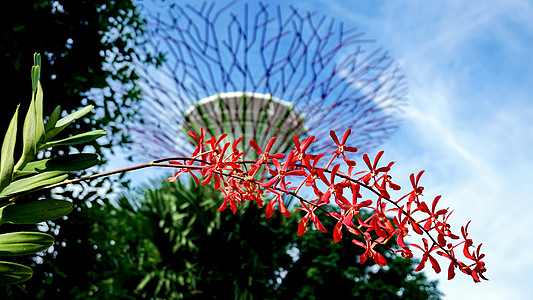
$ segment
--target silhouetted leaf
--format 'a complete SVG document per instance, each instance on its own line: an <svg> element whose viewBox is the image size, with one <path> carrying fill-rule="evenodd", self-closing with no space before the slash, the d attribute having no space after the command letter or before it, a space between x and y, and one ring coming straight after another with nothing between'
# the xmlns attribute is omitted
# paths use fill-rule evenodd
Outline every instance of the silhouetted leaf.
<svg viewBox="0 0 533 300"><path fill-rule="evenodd" d="M33 273L33 271L29 267L22 265L10 262L0 261L0 285L14 284L30 279Z"/></svg>
<svg viewBox="0 0 533 300"><path fill-rule="evenodd" d="M40 173L48 171L74 171L83 170L89 168L98 164L99 162L98 155L90 153L77 153L79 154L74 154L62 156L36 161L29 162L22 170L17 170L14 175L14 179L15 178L32 174L36 173Z"/></svg>
<svg viewBox="0 0 533 300"><path fill-rule="evenodd" d="M53 220L66 215L72 211L72 203L64 200L46 199L47 200L19 202L15 202L1 208L0 209L0 223L25 224L33 224L49 220Z"/></svg>
<svg viewBox="0 0 533 300"><path fill-rule="evenodd" d="M0 256L17 256L24 255L33 254L46 249L53 245L54 239L51 235L39 232L14 232L10 233L0 234Z"/></svg>
<svg viewBox="0 0 533 300"><path fill-rule="evenodd" d="M3 142L1 151L0 174L0 191L5 187L11 182L14 164L14 159L13 155L16 141L17 128L18 116L19 105L16 110L14 115L10 123Z"/></svg>
<svg viewBox="0 0 533 300"><path fill-rule="evenodd" d="M94 107L95 106L89 105L81 109L58 120L53 129L50 129L50 131L47 131L46 134L45 140L48 141L60 132L65 128L73 121L81 117L82 117L91 111Z"/></svg>
<svg viewBox="0 0 533 300"><path fill-rule="evenodd" d="M17 180L9 184L0 194L0 198L9 198L17 194L39 188L48 185L54 184L62 181L69 177L65 173L65 171L53 171L37 174L32 176Z"/></svg>
<svg viewBox="0 0 533 300"><path fill-rule="evenodd" d="M98 138L107 134L105 130L96 130L80 134L60 140L48 142L42 145L40 149L45 149L50 147L59 146L69 146L83 144L90 142Z"/></svg>

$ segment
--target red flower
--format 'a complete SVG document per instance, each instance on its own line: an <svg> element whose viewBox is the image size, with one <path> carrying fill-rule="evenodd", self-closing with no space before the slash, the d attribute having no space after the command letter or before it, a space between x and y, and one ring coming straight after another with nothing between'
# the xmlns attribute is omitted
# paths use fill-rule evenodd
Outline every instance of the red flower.
<svg viewBox="0 0 533 300"><path fill-rule="evenodd" d="M479 282L480 281L479 277L480 277L485 280L489 280L485 277L484 277L483 273L486 272L485 263L480 259L484 258L485 254L480 254L480 249L482 245L483 244L480 244L477 249L475 253L473 253L475 264L474 263L474 268L472 274L472 276L475 282Z"/></svg>
<svg viewBox="0 0 533 300"><path fill-rule="evenodd" d="M403 214L400 212L404 209L403 208L402 206L399 210L398 215L398 219L396 216L392 219L397 228L396 232L398 233L397 240L397 244L402 248L408 248L404 241L404 237L408 234L408 229L406 225L408 219L409 218L405 217L402 219Z"/></svg>
<svg viewBox="0 0 533 300"><path fill-rule="evenodd" d="M305 153L306 151L313 142L315 142L314 138L316 138L314 136L308 137L310 138L304 139L300 144L299 138L296 134L293 139L294 143L295 143L295 147L293 147L295 153L292 161L291 164L296 162L298 161L302 161L309 156ZM312 158L316 155L311 155Z"/></svg>
<svg viewBox="0 0 533 300"><path fill-rule="evenodd" d="M446 245L446 241L445 237L449 237L452 239L459 239L459 237L451 232L450 230L450 226L447 222L447 220L451 214L451 211L450 213L444 214L442 216L442 221L437 221L435 224L435 228L438 233L438 237L437 238L439 245L444 247Z"/></svg>
<svg viewBox="0 0 533 300"><path fill-rule="evenodd" d="M447 213L447 209L442 209L438 211L435 212L436 208L436 206L441 197L439 194L434 200L432 204L432 208L430 211L426 204L426 203L422 201L420 206L420 210L430 215L423 227L424 227L425 230L430 230L432 224L436 221L437 221L439 215L444 215Z"/></svg>
<svg viewBox="0 0 533 300"><path fill-rule="evenodd" d="M450 243L446 253L442 251L437 251L437 255L438 254L451 260L448 269L448 280L454 279L455 275L455 267L457 267L456 261L463 270L467 267L461 262L456 259L453 247L452 248Z"/></svg>
<svg viewBox="0 0 533 300"><path fill-rule="evenodd" d="M192 172L193 170L191 169L181 168L180 171L176 172L173 177L167 178L168 182L173 182L177 181L178 177L183 174L186 173L192 174L191 175L198 186L200 184L198 179L196 175ZM179 164L179 162L175 161L169 161L169 163L174 164Z"/></svg>
<svg viewBox="0 0 533 300"><path fill-rule="evenodd" d="M283 197L284 196L280 193L274 192L276 195L274 199L270 201L266 208L265 213L266 218L270 218L273 214L274 210L275 203L279 203L279 209L282 214L286 217L290 217L290 213L284 204Z"/></svg>
<svg viewBox="0 0 533 300"><path fill-rule="evenodd" d="M270 175L274 175L271 179L264 183L261 183L261 186L265 188L270 187L274 185L279 181L281 184L282 189L286 189L285 177L292 175L304 175L306 174L303 169L295 170L291 170L287 171L289 165L286 161L282 167L279 161L275 158L273 158L272 161L276 169L269 169ZM292 150L287 157L287 161L290 161L294 154Z"/></svg>
<svg viewBox="0 0 533 300"><path fill-rule="evenodd" d="M267 169L269 169L268 162L271 159L281 159L285 157L285 154L281 153L275 154L271 154L269 153L274 144L276 140L276 138L274 135L269 141L263 152L260 147L258 145L255 140L250 140L249 142L251 147L259 154L260 158L253 164L252 163L252 168L250 171L252 178L255 174L264 163L268 163L266 165Z"/></svg>
<svg viewBox="0 0 533 300"><path fill-rule="evenodd" d="M333 194L335 195L335 200L338 205L343 203L349 205L348 200L342 195L343 189L349 185L349 183L344 181L340 183L336 184L334 183L340 164L336 164L333 168L330 175L331 183L326 178L322 172L318 174L321 180L326 184L328 188L325 193L320 196L320 201L328 204L330 203L329 197Z"/></svg>
<svg viewBox="0 0 533 300"><path fill-rule="evenodd" d="M346 141L349 136L351 132L351 129L348 129L344 134L342 139L340 143L333 129L329 132L331 137L338 147L339 148L332 153L333 157L332 159L336 158L342 155L343 158L347 165L351 168L356 165L355 161L350 160L346 158L345 153L346 152L357 152L357 148L355 147L349 147L345 145Z"/></svg>
<svg viewBox="0 0 533 300"><path fill-rule="evenodd" d="M306 231L306 226L307 222L311 219L315 226L318 230L323 232L327 232L327 231L324 226L323 226L314 212L318 207L326 205L326 203L321 203L317 200L308 206L303 202L302 203L303 207L297 207L296 209L302 210L306 211L306 215L301 219L299 223L297 235L299 236L305 233Z"/></svg>
<svg viewBox="0 0 533 300"><path fill-rule="evenodd" d="M232 147L233 152L232 153L232 162L234 162L238 161L239 158L244 155L244 153L237 149L238 144L245 138L242 137L233 142Z"/></svg>
<svg viewBox="0 0 533 300"><path fill-rule="evenodd" d="M386 259L380 253L376 252L373 248L384 240L383 238L379 238L373 241L368 233L364 233L363 235L365 239L365 244L355 239L351 241L354 242L353 243L366 249L366 251L361 255L359 261L362 265L367 259L372 258L374 259L374 262L381 266L387 266Z"/></svg>
<svg viewBox="0 0 533 300"><path fill-rule="evenodd" d="M440 270L440 266L437 261L431 254L432 251L439 248L437 245L433 245L430 249L428 243L428 242L425 238L423 238L424 248L423 250L419 245L413 244L411 245L425 252L424 253L421 262L415 270L415 271L419 271L423 269L424 268L427 261L429 259L432 265L432 267L435 271L436 273L440 273L441 269Z"/></svg>
<svg viewBox="0 0 533 300"><path fill-rule="evenodd" d="M468 234L468 227L471 221L469 221L466 226L466 227L461 226L461 232L464 239L464 243L463 252L464 256L470 259L475 260L475 257L471 254L469 252L468 248L474 245L472 240L467 238Z"/></svg>
<svg viewBox="0 0 533 300"><path fill-rule="evenodd" d="M325 155L321 154L317 156L313 159L313 164L311 165L309 156L306 156L303 160L303 164L306 170L309 174L306 176L305 181L305 185L308 186L312 186L316 189L315 180L320 177L320 174L323 174L324 170L320 168L316 168L316 165L320 159L320 158L324 156Z"/></svg>
<svg viewBox="0 0 533 300"><path fill-rule="evenodd" d="M205 177L201 184L204 185L208 184L211 180L213 176L215 180L215 189L219 189L220 185L220 175L217 173L223 170L228 166L224 161L224 157L225 152L229 146L229 142L225 144L222 150L216 148L221 139L215 142L214 143L214 136L211 142L212 146L214 150L208 154L207 158L209 165L203 168L201 175Z"/></svg>
<svg viewBox="0 0 533 300"><path fill-rule="evenodd" d="M369 168L369 172L364 176L361 179L364 183L368 185L370 180L370 179L375 178L381 173L390 171L390 167L395 163L391 162L388 166L379 168L377 168L377 165L380 159L384 153L384 151L380 151L376 156L374 160L373 164L371 164L368 156L366 153L363 155L363 159L368 167Z"/></svg>
<svg viewBox="0 0 533 300"><path fill-rule="evenodd" d="M202 155L204 151L203 147L204 145L205 133L205 129L203 128L201 128L200 138L194 132L190 131L188 131L188 134L196 141L197 145L192 155L191 154L191 158L196 158L197 153L198 154Z"/></svg>

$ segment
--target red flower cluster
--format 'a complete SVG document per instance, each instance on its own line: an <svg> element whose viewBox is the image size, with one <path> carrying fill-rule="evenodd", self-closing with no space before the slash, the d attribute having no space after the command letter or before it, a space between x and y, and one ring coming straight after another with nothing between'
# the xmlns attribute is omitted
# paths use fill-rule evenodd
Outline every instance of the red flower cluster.
<svg viewBox="0 0 533 300"><path fill-rule="evenodd" d="M394 201L388 192L400 190L400 186L392 182L389 172L394 162L378 167L383 152L378 153L372 164L367 154L362 157L368 170L354 172L356 163L346 156L346 152L356 152L357 148L345 146L351 130L346 131L341 140L331 131L331 137L338 148L327 162L322 160L325 154L311 154L307 152L315 137L309 137L301 142L298 136L294 137L294 146L288 154L270 153L276 138L272 138L265 149L261 149L255 141L251 140L250 144L259 157L253 162L242 161L243 154L237 147L242 138L232 143L222 143L225 135L205 141L205 131L202 129L200 138L192 132L188 132L198 144L192 156L181 160L186 162L169 161L181 170L168 180L174 181L185 172L191 174L200 185L214 181L215 188L224 193L224 201L218 210L223 211L229 206L234 214L240 204L248 200L256 202L258 206L263 207L263 195L271 195L271 200L266 206L266 217L272 216L276 206L284 216L289 217L290 213L284 202L284 196L289 195L299 199L301 206L296 208L305 213L298 226L298 235L305 234L309 220L320 231L327 232L316 212L323 212L322 216L335 218L337 222L333 230L333 238L336 243L343 238L343 231L352 235L354 244L365 249L359 260L361 264L370 259L383 267L387 264L385 257L374 248L379 244L407 258L413 258L412 249L422 250L422 259L415 271L423 270L428 259L436 273L442 271L434 254L439 255L449 260L448 279L455 277L455 269L471 276L477 283L481 279L488 280L482 275L486 270L480 250L481 244L476 248L468 235L468 224L461 228L461 237L452 233L448 219L451 213L450 208L442 209L436 208L441 196L435 197L430 206L420 198L424 189L419 183L423 171L410 175L412 190ZM411 230L421 237L422 245L406 243L405 238ZM310 200L298 195L304 186L312 189L316 197ZM377 197L376 201L368 200L361 201L364 189ZM399 250L393 250L388 246L389 240L397 244ZM361 210L370 211L370 217L362 218ZM462 248L462 258L456 255L456 247ZM200 182L194 173L199 172L204 179ZM328 206L333 199L336 205ZM346 168L346 173L341 172L341 167ZM340 163L333 163L340 159Z"/></svg>

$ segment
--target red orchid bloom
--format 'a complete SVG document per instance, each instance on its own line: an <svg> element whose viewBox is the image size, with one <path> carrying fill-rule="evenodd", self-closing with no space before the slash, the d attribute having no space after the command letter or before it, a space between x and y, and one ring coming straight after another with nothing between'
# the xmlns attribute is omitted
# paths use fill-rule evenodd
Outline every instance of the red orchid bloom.
<svg viewBox="0 0 533 300"><path fill-rule="evenodd" d="M413 246L423 251L424 253L421 261L417 268L416 267L415 271L419 271L423 269L424 268L427 261L429 259L432 265L433 270L434 269L436 273L440 273L441 269L440 266L437 261L431 254L432 251L439 248L437 245L432 245L431 249L428 244L428 241L424 238L423 237L424 249L419 246L415 244L410 244Z"/></svg>
<svg viewBox="0 0 533 300"><path fill-rule="evenodd" d="M174 174L174 176L167 179L168 182L173 182L177 181L178 177L182 175L183 174L187 173L191 174L197 185L200 185L199 181L196 175L192 172L193 170L194 169L189 169L183 168ZM174 164L179 164L179 162L177 161L169 161L169 163Z"/></svg>
<svg viewBox="0 0 533 300"><path fill-rule="evenodd" d="M343 234L342 233L342 226L344 225L350 227L354 224L352 223L353 215L354 214L350 214L344 215L346 214L340 214L335 212L331 212L331 215L338 219L338 221L333 230L333 238L335 243L336 243L341 240Z"/></svg>
<svg viewBox="0 0 533 300"><path fill-rule="evenodd" d="M214 150L208 154L207 159L211 164L207 166L202 169L202 176L205 177L201 184L204 185L208 184L211 180L213 176L215 180L215 189L219 190L220 186L220 176L217 172L224 170L228 166L223 157L230 144L226 143L222 150L213 147ZM218 146L219 141L213 144ZM214 136L212 140L214 140Z"/></svg>
<svg viewBox="0 0 533 300"><path fill-rule="evenodd" d="M462 226L461 228L461 232L464 240L464 244L463 251L464 256L472 260L474 260L476 259L474 255L470 254L469 250L467 249L472 246L473 246L473 242L471 239L467 238L468 234L468 227L471 221L469 221L466 226L467 227Z"/></svg>
<svg viewBox="0 0 533 300"><path fill-rule="evenodd" d="M455 268L457 267L456 262L457 262L462 266L460 267L464 267L464 264L458 261L456 257L454 252L453 247L452 248L450 243L447 250L449 252L437 251L437 254L447 258L450 259L450 263L448 269L448 280L454 279L455 275Z"/></svg>
<svg viewBox="0 0 533 300"><path fill-rule="evenodd" d="M309 148L312 143L316 142L316 140L314 140L315 136L312 136L308 138L303 140L300 144L299 138L296 134L293 139L294 143L295 143L295 147L293 147L295 153L293 159L293 161L291 161L291 165L292 164L298 161L303 161L306 157L310 156L306 154L306 150ZM311 157L315 157L315 155L310 155Z"/></svg>
<svg viewBox="0 0 533 300"><path fill-rule="evenodd" d="M472 274L472 276L475 282L480 282L480 277L485 280L489 280L485 277L484 277L483 273L486 272L485 263L480 259L484 259L485 254L480 254L480 249L482 245L481 243L477 248L476 252L474 253L473 253L475 264L474 263L474 268Z"/></svg>
<svg viewBox="0 0 533 300"><path fill-rule="evenodd" d="M376 168L380 158L381 158L384 153L384 151L380 151L376 156L374 160L373 164L371 164L368 156L366 153L363 155L363 159L365 163L368 167L369 168L369 172L364 176L359 180L362 180L365 184L369 185L370 179L375 178L381 173L386 172L384 173L389 172L391 167L394 163L394 162L389 163L389 165L385 167Z"/></svg>
<svg viewBox="0 0 533 300"><path fill-rule="evenodd" d="M410 176L410 179L413 189L408 195L409 195L408 203L410 203L414 202L419 203L418 196L422 195L424 188L425 187L419 186L419 182L420 178L425 171L423 170L417 174L416 178L416 180L413 172Z"/></svg>
<svg viewBox="0 0 533 300"><path fill-rule="evenodd" d="M270 218L273 215L274 211L274 207L276 203L279 203L279 209L282 214L286 217L290 217L290 213L284 204L283 198L283 194L274 191L275 195L276 195L274 199L270 201L266 208L265 213L266 218Z"/></svg>
<svg viewBox="0 0 533 300"><path fill-rule="evenodd" d="M232 162L236 162L238 161L240 157L244 155L244 152L241 151L237 149L238 144L245 139L242 137L233 142L232 147L233 152L231 153Z"/></svg>
<svg viewBox="0 0 533 300"><path fill-rule="evenodd" d="M343 158L346 163L350 168L351 169L356 164L355 161L350 160L346 158L345 153L346 152L357 152L357 148L355 147L349 147L345 145L346 142L351 132L351 129L348 129L344 134L342 139L340 143L333 129L329 132L331 137L338 147L339 148L332 153L333 157L333 158L337 158L342 155Z"/></svg>
<svg viewBox="0 0 533 300"><path fill-rule="evenodd" d="M306 176L305 181L305 185L307 186L311 186L315 187L315 180L320 177L319 173L323 173L325 171L324 170L320 168L316 168L316 165L320 159L325 155L321 154L317 156L313 159L313 164L311 165L309 156L306 156L303 160L303 164L305 167L305 169L310 173Z"/></svg>
<svg viewBox="0 0 533 300"><path fill-rule="evenodd" d="M269 169L269 173L274 176L265 183L261 183L261 186L265 188L275 186L276 183L281 182L281 188L286 190L286 186L285 177L287 176L296 175L296 176L300 175L304 175L306 174L303 169L293 170L287 170L289 165L286 161L282 167L279 161L275 158L273 158L272 161L276 169ZM287 161L291 161L292 158L294 154L292 150L287 157Z"/></svg>
<svg viewBox="0 0 533 300"><path fill-rule="evenodd" d="M224 201L222 205L218 208L218 211L222 211L226 209L228 204L230 205L230 208L234 215L235 214L237 210L237 201L242 197L237 189L230 188L228 189L220 189L224 194Z"/></svg>
<svg viewBox="0 0 533 300"><path fill-rule="evenodd" d="M263 152L254 139L249 141L251 147L259 154L260 158L253 164L252 165L251 176L255 175L255 173L259 170L262 165L266 163L267 170L268 169L270 169L268 165L268 161L275 158L276 159L283 159L286 155L282 153L274 154L270 154L270 151L274 144L276 140L276 138L274 135L269 141Z"/></svg>
<svg viewBox="0 0 533 300"><path fill-rule="evenodd" d="M443 209L436 211L436 206L442 195L438 195L440 196L435 197L432 203L432 208L430 211L427 205L424 201L422 201L420 207L420 211L427 213L429 216L425 223L423 227L426 230L430 230L432 224L437 221L437 220L440 215L444 215L447 213L447 209Z"/></svg>
<svg viewBox="0 0 533 300"><path fill-rule="evenodd" d="M424 169L417 174L416 178L416 180L413 172L410 176L410 179L413 189L412 191L398 199L395 203L398 203L405 198L408 197L408 201L406 206L406 210L407 214L411 215L412 212L411 209L412 204L414 203L418 206L420 204L419 200L419 196L421 196L424 189L424 187L420 186L419 187L419 182L420 178L424 172ZM414 223L412 223L414 228L417 233L422 234L419 228L416 228L419 226Z"/></svg>
<svg viewBox="0 0 533 300"><path fill-rule="evenodd" d="M385 266L387 265L385 257L378 252L372 249L377 245L384 241L383 237L373 241L369 234L365 232L363 235L365 239L365 244L355 239L351 241L354 242L353 243L366 249L366 251L361 255L359 260L360 264L364 264L368 258L373 258L375 263L381 266Z"/></svg>
<svg viewBox="0 0 533 300"><path fill-rule="evenodd" d="M360 203L357 203L357 199L359 196L359 185L355 185L357 187L352 189L352 204L344 205L338 204L341 208L341 215L335 212L331 212L332 215L338 219L338 221L334 228L333 232L334 242L338 242L342 237L342 229L343 225L346 226L346 229L353 234L357 235L362 234L360 230L354 228L352 220L355 215L358 216L359 212L362 207L368 207L372 204L372 200L366 200Z"/></svg>
<svg viewBox="0 0 533 300"><path fill-rule="evenodd" d="M201 128L200 138L195 133L191 131L187 131L188 134L196 141L197 145L192 155L190 156L195 159L197 154L203 155L202 154L204 151L203 147L204 145L205 133L205 129L203 128Z"/></svg>
<svg viewBox="0 0 533 300"><path fill-rule="evenodd" d="M438 237L437 238L439 245L444 247L446 245L446 241L445 237L448 237L452 239L459 239L459 236L456 235L451 232L450 229L451 226L447 223L447 219L451 216L451 212L447 212L446 214L441 215L441 221L437 220L435 224L435 229L438 233Z"/></svg>
<svg viewBox="0 0 533 300"><path fill-rule="evenodd" d="M336 203L339 204L343 203L349 205L348 200L342 195L343 189L349 185L348 181L344 181L340 183L334 183L334 181L338 172L340 164L336 164L333 168L330 175L331 183L326 178L322 172L318 174L320 178L323 182L328 188L325 193L321 194L320 201L328 204L330 203L330 196L334 193Z"/></svg>
<svg viewBox="0 0 533 300"><path fill-rule="evenodd" d="M352 184L354 185L350 185L352 196L352 203L346 202L340 203L339 206L341 209L354 214L358 214L361 208L365 207L369 207L372 203L372 200L366 200L360 203L358 203L358 198L361 198L360 189L360 185L358 184Z"/></svg>
<svg viewBox="0 0 533 300"><path fill-rule="evenodd" d="M407 223L408 219L407 217L402 218L403 214L401 212L403 209L403 205L398 211L398 217L394 216L393 221L397 228L396 232L398 233L397 240L397 244L402 248L408 248L404 241L404 238L408 233Z"/></svg>
<svg viewBox="0 0 533 300"><path fill-rule="evenodd" d="M297 207L296 209L302 210L306 211L306 215L301 219L299 223L297 235L299 236L305 233L307 228L306 226L308 221L311 220L315 226L318 230L324 232L328 232L319 220L315 213L315 210L320 207L326 205L326 203L320 203L319 199L315 200L317 201L312 202L312 204L308 206L305 202L302 202L303 207Z"/></svg>

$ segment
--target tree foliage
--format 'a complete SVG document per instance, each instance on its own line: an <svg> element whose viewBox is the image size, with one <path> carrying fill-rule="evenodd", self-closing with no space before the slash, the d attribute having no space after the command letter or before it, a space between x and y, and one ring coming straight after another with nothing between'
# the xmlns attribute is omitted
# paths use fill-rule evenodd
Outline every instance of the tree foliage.
<svg viewBox="0 0 533 300"><path fill-rule="evenodd" d="M357 265L358 256L363 252L346 239L336 244L330 239L334 224L330 221L323 222L329 233L312 230L297 238L294 232L298 225L297 218L285 218L275 213L268 221L261 210L252 204L235 214L215 211L223 200L220 193L215 193L211 186L186 185L180 182L172 184L154 181L151 185L145 187L137 194L122 197L111 215L102 214L101 223L95 223L93 238L98 241L99 261L99 271L92 280L94 297L161 299L290 299L326 299L332 292L350 299L438 299L440 295L436 281L428 281L423 273L414 272L415 262L387 254L389 265L385 268L377 268L371 264ZM106 228L105 233L97 228Z"/></svg>
<svg viewBox="0 0 533 300"><path fill-rule="evenodd" d="M3 93L4 103L0 128L7 128L10 116L20 102L24 103L28 96L27 71L32 66L28 58L36 52L42 53L42 67L46 70L41 79L42 84L46 86L47 100L45 107L45 114L51 114L53 109L59 105L67 112L71 112L83 105L94 105L97 109L79 122L73 133L105 128L110 132L109 143L102 146L109 149L112 145L124 145L129 139L123 130L123 123L127 122L135 113L135 103L140 99L140 91L136 81L138 77L129 63L134 60L154 62L158 61L149 57L139 57L138 53L147 51L135 51L145 46L143 38L145 20L141 18L132 0L67 1L63 0L45 0L43 1L12 1L5 3L0 13L0 27L2 31L0 38L0 66L2 70L0 83ZM129 87L120 89L126 93L115 94L110 84Z"/></svg>
<svg viewBox="0 0 533 300"><path fill-rule="evenodd" d="M2 143L0 165L0 224L4 225L1 229L4 231L5 224L34 224L63 217L72 211L72 202L58 199L44 199L28 194L47 186L63 182L68 178L68 172L82 170L96 165L99 161L96 154L76 154L66 155L56 158L38 159L39 153L51 147L77 145L90 142L106 134L104 130L96 130L75 135L65 139L54 139L58 133L62 131L75 120L85 115L91 110L92 105L64 117L60 118L60 106L55 111L59 113L53 113L45 124L43 116L43 91L39 80L40 76L41 60L40 54L36 54L34 58L34 65L31 70L32 88L31 101L22 126L22 141L17 143L19 108L16 109ZM36 231L14 231L0 234L0 256L25 256L45 250L53 245L55 239L52 235ZM27 266L10 261L0 261L0 285L14 284L28 280L32 275L32 269ZM16 160L15 149L17 144L21 144L22 151L18 160Z"/></svg>
<svg viewBox="0 0 533 300"><path fill-rule="evenodd" d="M126 146L129 138L123 128L136 112L136 104L140 97L140 90L136 82L137 76L128 63L134 60L156 62L149 57L139 57L135 50L144 47L143 34L144 22L132 0L109 0L86 1L45 0L41 1L12 1L4 4L0 12L1 33L0 38L0 86L3 92L3 107L0 127L5 133L18 102L23 103L19 111L27 111L29 94L28 71L31 66L31 56L35 52L43 53L41 65L44 72L40 79L45 89L46 99L43 109L45 115L55 115L55 109L59 104L64 112L58 116L63 117L86 105L94 105L95 109L79 119L75 126L67 133L59 133L55 140L66 139L77 134L103 128L110 133L103 144L90 143L89 151L96 152L105 162L105 150L117 145ZM87 206L98 205L97 198L98 193L111 193L125 181L118 183L106 178L88 183L82 183L58 193L62 198L73 200L73 210L68 217L49 221L40 228L55 237L54 248L36 258L23 258L21 263L30 264L35 271L34 278L17 289L16 298L61 295L71 291L73 285L88 285L87 280L93 261L76 259L79 257L94 257L93 243L87 237L93 223ZM66 140L52 150L43 153L43 157L54 157L71 152L82 152L88 144L78 144L71 147L65 145ZM2 231L17 230L35 230L35 225L4 225ZM125 86L120 93L114 93L114 85ZM15 153L23 152L22 146L15 148ZM23 118L18 118L18 125L22 126Z"/></svg>

